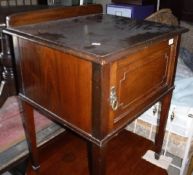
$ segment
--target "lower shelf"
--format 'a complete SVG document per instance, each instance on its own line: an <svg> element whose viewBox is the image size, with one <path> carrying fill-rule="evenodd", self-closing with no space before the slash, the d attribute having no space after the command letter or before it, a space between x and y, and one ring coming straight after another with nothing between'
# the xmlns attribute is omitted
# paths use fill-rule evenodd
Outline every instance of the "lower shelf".
<svg viewBox="0 0 193 175"><path fill-rule="evenodd" d="M116 137L109 142L107 154L107 175L140 175L144 174L153 175L167 175L167 171L153 165L146 161L141 158L145 153L148 149L153 149L153 144L152 142L134 134L125 130ZM87 154L87 142L76 135L70 132L66 132L59 137L52 143L40 150L40 164L39 175L62 175L66 174L71 175L88 175ZM36 174L32 170L30 164L29 164L27 172L28 175Z"/></svg>

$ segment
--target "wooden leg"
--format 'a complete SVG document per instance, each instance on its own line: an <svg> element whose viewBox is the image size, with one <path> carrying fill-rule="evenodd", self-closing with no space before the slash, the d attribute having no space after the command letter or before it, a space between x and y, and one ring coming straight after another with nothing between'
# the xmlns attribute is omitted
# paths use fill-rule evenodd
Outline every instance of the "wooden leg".
<svg viewBox="0 0 193 175"><path fill-rule="evenodd" d="M105 145L101 147L98 146L90 142L88 142L88 161L89 171L89 175L105 175L106 173L106 147Z"/></svg>
<svg viewBox="0 0 193 175"><path fill-rule="evenodd" d="M192 175L193 173L193 157L192 155L189 165L187 175Z"/></svg>
<svg viewBox="0 0 193 175"><path fill-rule="evenodd" d="M29 149L31 162L33 170L37 172L38 174L38 168L39 170L40 166L38 158L38 153L36 141L35 123L34 122L33 108L27 103L23 101L22 102L23 111L22 120L23 124L27 141Z"/></svg>
<svg viewBox="0 0 193 175"><path fill-rule="evenodd" d="M161 109L160 114L159 121L156 134L155 141L155 158L158 159L159 159L161 152L164 138L166 125L168 116L172 94L172 93L167 94L169 95L164 96L162 100L161 101Z"/></svg>

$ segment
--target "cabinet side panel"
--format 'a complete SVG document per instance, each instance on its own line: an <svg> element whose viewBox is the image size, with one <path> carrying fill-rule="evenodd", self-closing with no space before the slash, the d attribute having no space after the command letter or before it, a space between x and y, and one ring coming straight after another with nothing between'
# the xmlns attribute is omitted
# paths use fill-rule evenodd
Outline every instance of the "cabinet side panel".
<svg viewBox="0 0 193 175"><path fill-rule="evenodd" d="M78 58L50 48L45 47L29 41L23 39L19 39L21 65L23 89L22 94L42 107L47 109L56 115L65 122L69 123L73 126L89 133L91 132L91 96L92 90L91 86L92 66L90 62L79 59Z"/></svg>

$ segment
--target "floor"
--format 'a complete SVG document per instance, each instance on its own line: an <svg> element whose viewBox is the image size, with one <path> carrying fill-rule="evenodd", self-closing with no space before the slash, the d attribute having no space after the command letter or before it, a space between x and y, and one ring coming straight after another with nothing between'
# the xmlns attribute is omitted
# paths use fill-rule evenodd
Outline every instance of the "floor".
<svg viewBox="0 0 193 175"><path fill-rule="evenodd" d="M153 175L167 175L166 171L153 165L146 161L141 158L145 153L148 149L153 149L153 143L145 139L127 131L123 131L116 137L109 142L107 153L107 174L116 175L125 175L129 174L134 175L140 175L144 174ZM46 149L42 149L40 153L40 161L41 166L40 173L42 175L60 175L64 174L73 175L77 174L79 171L78 175L87 175L88 173L87 155L86 150L86 141L69 132L66 133L68 134L64 134L59 140L55 140L54 145L50 144ZM34 175L30 168L28 168L27 175ZM128 137L130 139L124 139ZM65 141L68 140L68 142Z"/></svg>
<svg viewBox="0 0 193 175"><path fill-rule="evenodd" d="M179 173L179 170L173 167L170 167L168 171L168 175L179 175L180 171ZM18 173L16 174L13 172L13 174L9 173L10 172L6 172L1 175L19 175ZM193 175L193 173L191 174Z"/></svg>
<svg viewBox="0 0 193 175"><path fill-rule="evenodd" d="M179 170L173 167L170 167L168 172L169 174L170 175L179 175ZM12 174L8 172L1 174L4 175L16 175L14 173ZM191 174L193 175L193 173ZM18 175L18 174L17 173L17 175Z"/></svg>
<svg viewBox="0 0 193 175"><path fill-rule="evenodd" d="M168 171L168 175L179 175L179 170L177 168L171 167L170 167ZM14 171L11 173L7 172L2 174L3 175L23 175L15 171ZM79 140L77 143L77 145L82 145L83 147L85 146L84 143L83 143ZM130 143L128 142L123 142L126 143L121 146L120 146L123 150L126 144L127 145ZM177 164L180 163L180 159L178 159L174 157L174 159ZM72 159L73 156L70 156L69 158L69 154L67 154L67 160L68 159ZM64 142L64 149L61 150L65 150L68 149L66 145L65 147L66 142L65 144ZM149 142L145 143L147 144L146 146L150 144ZM64 159L65 155L64 155L63 158L61 159L63 159L62 162L65 158L66 159L65 157ZM70 152L71 155L72 151L72 149ZM127 157L123 158L123 159L127 159L125 158ZM44 174L42 175L46 175L48 174ZM170 154L169 156L171 156ZM62 175L61 173L60 175ZM63 153L64 154L64 151ZM85 164L84 165L85 167Z"/></svg>
<svg viewBox="0 0 193 175"><path fill-rule="evenodd" d="M171 167L169 168L169 175L179 175L179 171L175 168L174 167ZM20 175L17 173L16 172L12 172L11 174L9 172L7 172L1 175ZM148 143L146 146L151 143L147 142ZM126 145L129 145L130 143L127 143ZM178 161L177 159L176 161ZM123 156L123 157L125 157ZM46 175L48 175L46 174ZM145 142L144 142L145 143ZM121 147L122 147L122 146ZM122 148L123 149L123 148ZM125 148L126 149L126 148ZM134 151L133 151L134 152ZM126 159L126 158L125 158ZM61 174L60 174L61 175ZM85 174L84 174L85 175ZM117 174L116 174L117 175ZM125 175L125 174L124 175Z"/></svg>

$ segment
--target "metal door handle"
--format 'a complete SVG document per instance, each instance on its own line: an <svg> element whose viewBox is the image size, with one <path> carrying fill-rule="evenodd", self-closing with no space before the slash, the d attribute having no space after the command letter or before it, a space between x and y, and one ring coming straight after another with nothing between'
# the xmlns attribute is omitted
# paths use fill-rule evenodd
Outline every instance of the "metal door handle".
<svg viewBox="0 0 193 175"><path fill-rule="evenodd" d="M0 97L2 95L3 89L6 82L3 80L2 82L1 80L0 91Z"/></svg>
<svg viewBox="0 0 193 175"><path fill-rule="evenodd" d="M119 105L118 102L116 91L115 87L113 87L115 86L111 87L110 94L110 105L113 111L116 111Z"/></svg>

